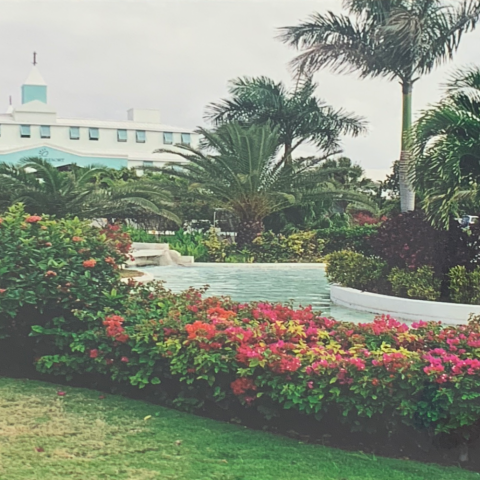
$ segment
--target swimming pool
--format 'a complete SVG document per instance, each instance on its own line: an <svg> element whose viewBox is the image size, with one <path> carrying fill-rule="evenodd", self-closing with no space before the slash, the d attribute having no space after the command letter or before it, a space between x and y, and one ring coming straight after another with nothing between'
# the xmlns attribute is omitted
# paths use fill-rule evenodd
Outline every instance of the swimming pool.
<svg viewBox="0 0 480 480"><path fill-rule="evenodd" d="M165 281L165 286L175 292L179 292L190 287L198 288L206 285L210 286L207 295L217 296L228 295L234 300L241 302L254 301L284 302L292 301L297 306L305 306L310 305L327 316L331 316L339 320L358 322L372 321L375 315L334 305L330 302L329 289L323 266L314 264L226 264L196 263L191 266L185 267L176 266L146 267L139 269L153 275L155 279Z"/></svg>

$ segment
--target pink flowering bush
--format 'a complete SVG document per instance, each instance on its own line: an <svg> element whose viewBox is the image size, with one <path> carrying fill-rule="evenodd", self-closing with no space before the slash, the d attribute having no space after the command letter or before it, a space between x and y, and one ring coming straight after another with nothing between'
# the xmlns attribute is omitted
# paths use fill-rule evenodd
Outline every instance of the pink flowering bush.
<svg viewBox="0 0 480 480"><path fill-rule="evenodd" d="M294 309L286 306L263 303L238 304L227 298L202 298L202 292L189 290L178 296L158 285L137 286L124 302L122 307L101 312L84 311L76 313L87 328L83 333L77 332L68 345L57 342L58 350L55 355L44 355L36 361L40 372L69 376L87 373L100 374L121 383L142 387L149 386L149 391L181 408L202 408L209 402L228 410L253 409L269 418L286 410L318 420L334 416L356 428L364 428L373 423L403 424L432 432L455 432L467 436L480 419L480 326L473 320L469 325L455 327L432 323L419 322L409 327L387 316L377 318L374 322L363 324L341 322L325 317L309 308Z"/></svg>

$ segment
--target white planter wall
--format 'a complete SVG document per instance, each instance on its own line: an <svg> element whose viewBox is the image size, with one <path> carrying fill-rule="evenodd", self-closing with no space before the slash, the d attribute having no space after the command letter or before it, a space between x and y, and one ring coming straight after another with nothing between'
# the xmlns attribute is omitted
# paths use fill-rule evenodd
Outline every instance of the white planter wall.
<svg viewBox="0 0 480 480"><path fill-rule="evenodd" d="M445 324L466 324L470 314L480 315L480 305L470 305L428 301L409 299L371 293L349 288L332 285L330 292L331 301L335 304L357 310L378 314L388 314L397 320L412 321L440 321Z"/></svg>

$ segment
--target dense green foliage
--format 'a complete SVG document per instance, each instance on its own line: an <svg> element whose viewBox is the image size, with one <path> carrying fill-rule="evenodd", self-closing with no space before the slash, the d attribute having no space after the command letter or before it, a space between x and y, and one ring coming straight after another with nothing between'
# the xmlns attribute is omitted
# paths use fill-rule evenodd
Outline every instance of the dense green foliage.
<svg viewBox="0 0 480 480"><path fill-rule="evenodd" d="M365 225L359 226L322 229L316 231L298 231L289 234L283 233L276 234L271 231L264 232L256 237L250 245L239 248L236 243L228 239L222 239L214 229L210 229L207 233L188 233L180 229L172 236L157 236L140 229L124 227L133 241L151 243L168 243L172 249L177 251L184 255L194 255L196 262L262 262L273 263L296 262L319 262L322 255L342 250L349 250L370 255L373 251L371 238L378 231L379 225Z"/></svg>
<svg viewBox="0 0 480 480"><path fill-rule="evenodd" d="M93 308L101 308L104 297L111 294L112 285L119 283L118 267L124 263L130 244L128 235L118 234L116 226L102 230L90 226L88 222L75 219L55 219L48 216L32 216L25 213L22 205L15 205L0 220L0 330L2 337L24 328L23 321L30 325L38 320L38 316L44 315L46 321L51 319L54 314L71 313L72 309Z"/></svg>
<svg viewBox="0 0 480 480"><path fill-rule="evenodd" d="M364 290L381 292L383 290L380 285L385 275L387 268L386 263L380 259L366 256L360 253L348 250L344 250L329 254L326 258L327 265L326 270L326 275L330 282L340 284L345 287L354 288Z"/></svg>
<svg viewBox="0 0 480 480"><path fill-rule="evenodd" d="M351 252L338 252L331 256L327 256L327 262L332 261L326 270L331 280L344 286L417 299L451 301L457 303L480 303L480 296L478 288L480 252L480 225L474 224L466 228L452 220L449 231L439 230L433 227L422 212L417 211L403 214L385 220L367 240L368 248L363 251L364 255L351 256ZM382 260L387 267L371 286L365 287L364 277L356 278L352 263L353 259L359 263ZM361 253L361 249L355 249Z"/></svg>
<svg viewBox="0 0 480 480"><path fill-rule="evenodd" d="M263 228L263 220L268 214L281 210L294 203L295 197L292 193L293 184L299 175L290 168L282 168L281 162L277 157L279 146L278 133L267 125L261 126L242 127L238 124L226 124L213 131L201 130L205 142L214 154L187 146L180 146L178 151L171 152L184 158L188 162L171 167L167 172L170 176L186 179L190 184L195 185L199 196L206 196L214 206L218 206L231 211L236 215L240 223L236 242L241 246L250 243Z"/></svg>
<svg viewBox="0 0 480 480"><path fill-rule="evenodd" d="M369 254L373 252L372 248L371 237L378 231L378 226L372 225L363 225L365 226L321 229L317 231L318 237L322 239L325 243L324 253L327 254L346 249L365 254Z"/></svg>
<svg viewBox="0 0 480 480"><path fill-rule="evenodd" d="M414 270L401 269L394 267L388 276L388 280L391 284L393 294L397 296L417 299L434 301L439 299L440 295L441 280L435 276L435 272L431 266L424 266Z"/></svg>
<svg viewBox="0 0 480 480"><path fill-rule="evenodd" d="M256 262L271 263L294 262L320 262L323 248L323 241L318 238L315 232L300 232L285 236L280 234L276 235L271 232L266 232L256 238L247 249L247 256Z"/></svg>
<svg viewBox="0 0 480 480"><path fill-rule="evenodd" d="M448 228L451 217L477 212L480 207L480 116L480 69L477 67L457 72L448 82L446 96L437 104L422 113L415 127L415 168L412 172L416 189L424 195L423 206L430 220L437 225Z"/></svg>
<svg viewBox="0 0 480 480"><path fill-rule="evenodd" d="M280 146L280 135L278 127L272 128L270 124L244 126L239 123L221 124L216 130L199 129L203 137L203 148L197 149L187 146L178 146L176 151L162 149L157 152L167 151L186 159L185 163L172 165L164 170L165 174L185 180L191 188L213 208L218 207L231 212L237 219L237 235L236 242L240 248L251 243L255 237L263 231L265 217L298 205L306 205L324 200L346 202L353 202L366 208L375 208L375 202L364 193L348 186L340 188L331 176L339 169L318 168L315 161L309 158L297 159L286 164L278 154Z"/></svg>
<svg viewBox="0 0 480 480"><path fill-rule="evenodd" d="M179 218L169 210L170 197L166 191L160 188L158 184L145 178L131 178L134 173L129 173L127 181L119 178L115 170L95 167L82 168L72 164L70 171L61 171L44 159L36 158L25 158L17 167L6 164L0 164L0 212L21 201L30 213L55 215L59 217L77 217L85 219L107 218L112 219L138 219L145 215L156 217L163 217L178 223Z"/></svg>
<svg viewBox="0 0 480 480"><path fill-rule="evenodd" d="M474 270L469 272L464 266L456 266L448 271L450 295L453 302L467 304L480 304L480 267L476 267Z"/></svg>

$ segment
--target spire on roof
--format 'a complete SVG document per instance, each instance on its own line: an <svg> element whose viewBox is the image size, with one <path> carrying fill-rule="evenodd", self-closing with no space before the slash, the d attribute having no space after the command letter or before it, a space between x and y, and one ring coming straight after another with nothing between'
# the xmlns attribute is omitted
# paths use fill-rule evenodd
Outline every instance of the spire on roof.
<svg viewBox="0 0 480 480"><path fill-rule="evenodd" d="M47 85L35 64L34 64L27 79L24 83L23 85L30 85L45 86Z"/></svg>
<svg viewBox="0 0 480 480"><path fill-rule="evenodd" d="M36 100L46 103L47 101L47 85L39 71L37 67L37 54L35 51L33 54L33 66L27 79L22 86L22 104L24 104Z"/></svg>

